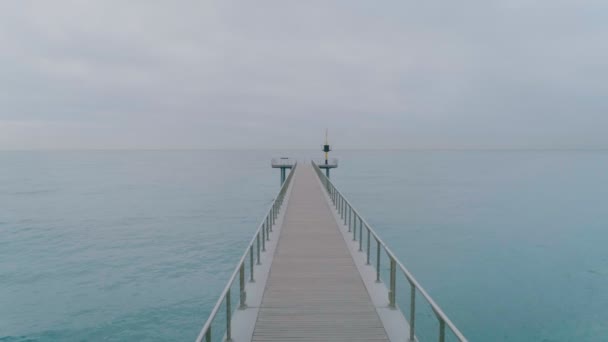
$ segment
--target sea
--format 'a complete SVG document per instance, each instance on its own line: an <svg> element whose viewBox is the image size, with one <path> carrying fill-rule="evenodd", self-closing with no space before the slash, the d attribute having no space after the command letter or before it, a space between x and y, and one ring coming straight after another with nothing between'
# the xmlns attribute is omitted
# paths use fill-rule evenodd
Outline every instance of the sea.
<svg viewBox="0 0 608 342"><path fill-rule="evenodd" d="M279 171L270 167L270 158L288 156L303 161L322 158L321 151L237 150L107 151L0 151L0 341L194 341L280 185ZM331 153L339 159L339 167L330 174L333 181L470 341L530 341L553 342L608 341L608 151L596 150L342 150ZM432 339L420 331L421 341ZM406 293L396 293L400 300Z"/></svg>

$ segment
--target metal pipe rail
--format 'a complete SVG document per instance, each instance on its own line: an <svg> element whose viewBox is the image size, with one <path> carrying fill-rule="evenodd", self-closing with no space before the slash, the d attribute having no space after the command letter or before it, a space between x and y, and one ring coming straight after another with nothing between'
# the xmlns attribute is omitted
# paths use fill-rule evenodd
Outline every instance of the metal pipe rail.
<svg viewBox="0 0 608 342"><path fill-rule="evenodd" d="M327 191L329 196L344 222L344 224L348 226L349 232L353 231L353 241L357 241L357 225L359 229L359 251L363 253L363 231L366 230L367 240L366 251L367 261L367 265L370 265L370 259L371 248L370 243L372 236L376 243L376 282L381 282L380 275L381 251L383 248L389 258L390 268L389 295L388 293L389 307L396 309L396 271L397 266L406 278L410 285L409 330L409 341L416 341L416 307L415 303L416 293L420 294L430 306L436 317L439 324L439 342L445 342L445 328L448 327L457 339L461 342L469 342L441 309L421 286L410 272L397 258L387 245L383 242L375 231L354 208L351 204L324 174L317 165L312 161L313 167Z"/></svg>
<svg viewBox="0 0 608 342"><path fill-rule="evenodd" d="M274 168L291 168L295 165L296 161L294 159L288 158L272 158L271 161L271 166Z"/></svg>
<svg viewBox="0 0 608 342"><path fill-rule="evenodd" d="M246 309L245 272L247 258L249 258L250 277L249 281L254 283L254 263L261 266L261 253L266 251L265 246L275 223L284 200L285 195L297 166L297 161L293 166L292 170L275 198L266 215L259 226L232 274L227 283L214 307L196 339L196 342L211 342L212 331L211 328L213 322L220 310L222 302L226 301L226 328L225 330L226 340L231 341L231 319L232 315L231 306L231 287L239 275L239 309Z"/></svg>
<svg viewBox="0 0 608 342"><path fill-rule="evenodd" d="M328 160L328 164L331 165L337 165L338 163L338 159L336 158L329 158ZM325 162L325 160L323 159L317 159L312 161L316 164L318 165L316 166L323 166Z"/></svg>

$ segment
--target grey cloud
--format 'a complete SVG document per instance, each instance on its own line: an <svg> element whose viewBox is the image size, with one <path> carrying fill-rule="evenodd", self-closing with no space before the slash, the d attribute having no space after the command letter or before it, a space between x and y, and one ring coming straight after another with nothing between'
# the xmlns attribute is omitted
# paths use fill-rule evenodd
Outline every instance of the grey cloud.
<svg viewBox="0 0 608 342"><path fill-rule="evenodd" d="M335 142L342 147L463 148L521 148L608 147L608 139L601 128L608 124L605 83L608 75L608 5L601 1L408 1L232 1L8 1L0 3L0 148L119 148L274 147L279 140L288 147L317 147L324 128L329 127Z"/></svg>

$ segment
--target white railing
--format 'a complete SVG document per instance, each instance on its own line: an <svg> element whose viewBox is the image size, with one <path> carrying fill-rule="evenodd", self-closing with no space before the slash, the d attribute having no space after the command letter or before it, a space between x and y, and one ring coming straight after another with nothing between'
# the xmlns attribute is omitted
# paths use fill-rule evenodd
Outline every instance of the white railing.
<svg viewBox="0 0 608 342"><path fill-rule="evenodd" d="M246 272L246 267L247 259L249 259L249 281L254 283L255 265L261 265L261 253L266 251L266 241L268 241L284 200L288 188L298 163L295 163L292 170L286 180L282 185L280 190L269 209L267 214L261 223L228 281L219 298L202 328L195 342L212 342L212 325L219 313L223 303L225 303L225 327L219 331L214 331L213 334L219 334L226 337L226 340L231 340L232 331L231 330L232 317L231 294L231 288L238 276L239 280L239 309L246 309L246 300L247 294L245 290Z"/></svg>
<svg viewBox="0 0 608 342"><path fill-rule="evenodd" d="M286 167L289 168L293 167L296 163L297 162L293 159L289 158L272 158L271 161L271 166L274 168Z"/></svg>
<svg viewBox="0 0 608 342"><path fill-rule="evenodd" d="M348 231L353 233L353 240L359 242L359 251L363 253L364 236L363 232L366 231L366 250L367 264L371 265L370 261L371 253L371 241L375 239L376 249L376 281L381 283L381 251L383 250L388 257L390 265L389 276L389 291L388 298L390 308L401 309L396 305L397 285L397 279L396 272L398 268L405 277L410 286L409 321L409 341L418 341L416 334L416 294L419 293L431 308L438 322L438 338L439 342L445 342L446 336L446 326L449 328L455 338L461 342L468 342L464 336L441 309L421 286L411 273L397 258L387 245L383 242L375 231L362 217L354 208L351 204L324 174L313 161L313 167L321 181L327 190L328 194L348 229Z"/></svg>
<svg viewBox="0 0 608 342"><path fill-rule="evenodd" d="M336 158L329 158L327 162L329 163L327 164L333 167L337 167L338 163L338 159ZM325 164L325 159L317 159L319 160L314 160L312 161L316 164L322 169Z"/></svg>

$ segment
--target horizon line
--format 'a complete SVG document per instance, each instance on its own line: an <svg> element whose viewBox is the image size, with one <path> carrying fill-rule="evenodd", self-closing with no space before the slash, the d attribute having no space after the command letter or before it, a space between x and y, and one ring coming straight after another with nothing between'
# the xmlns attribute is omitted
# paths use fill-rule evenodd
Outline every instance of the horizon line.
<svg viewBox="0 0 608 342"><path fill-rule="evenodd" d="M183 151L292 151L316 151L316 149L302 148L251 148L211 147L207 148L202 147L198 148L35 148L13 149L4 149L0 148L0 152L92 152L113 151L118 152L122 151L126 152L133 151L156 151L160 152ZM506 147L502 148L498 147L459 148L449 147L423 148L393 147L361 148L351 147L346 148L342 148L336 151L608 151L608 147L512 147Z"/></svg>

